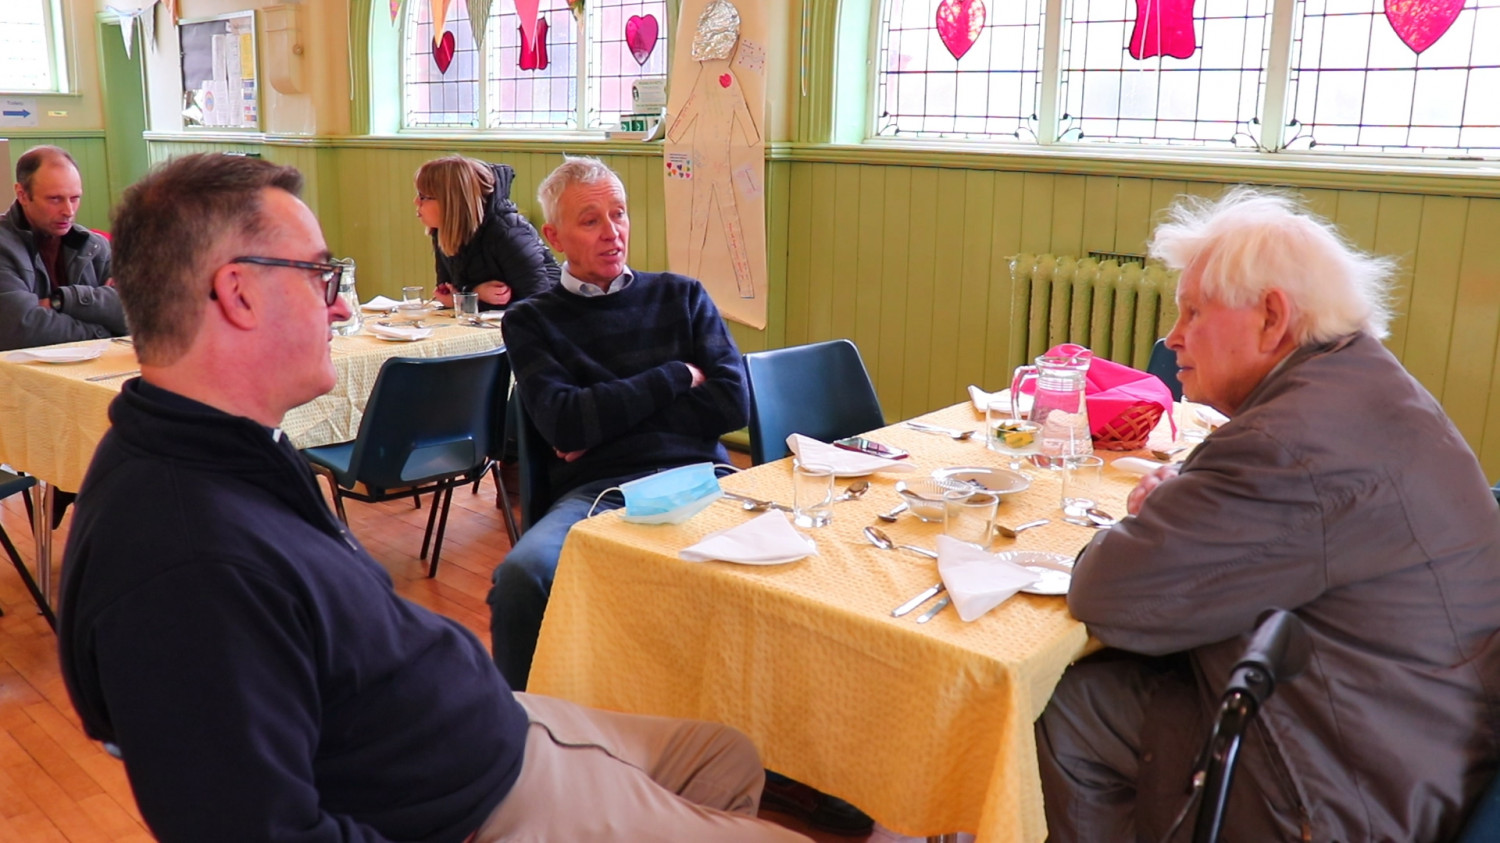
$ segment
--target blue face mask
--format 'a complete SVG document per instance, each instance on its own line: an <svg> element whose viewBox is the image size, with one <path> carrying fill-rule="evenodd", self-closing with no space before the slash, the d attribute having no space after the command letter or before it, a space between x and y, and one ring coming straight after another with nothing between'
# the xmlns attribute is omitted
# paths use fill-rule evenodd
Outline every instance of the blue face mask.
<svg viewBox="0 0 1500 843"><path fill-rule="evenodd" d="M705 462L670 469L622 484L620 488L626 502L623 520L646 524L681 523L705 508L723 495L712 463Z"/></svg>

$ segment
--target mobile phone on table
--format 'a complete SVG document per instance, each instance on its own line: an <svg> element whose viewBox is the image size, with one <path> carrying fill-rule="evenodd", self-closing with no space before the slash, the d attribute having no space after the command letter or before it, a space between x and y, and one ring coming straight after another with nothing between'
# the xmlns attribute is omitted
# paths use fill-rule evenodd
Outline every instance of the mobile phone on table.
<svg viewBox="0 0 1500 843"><path fill-rule="evenodd" d="M908 457L908 452L859 436L854 436L837 440L831 443L837 447L888 459L900 459Z"/></svg>

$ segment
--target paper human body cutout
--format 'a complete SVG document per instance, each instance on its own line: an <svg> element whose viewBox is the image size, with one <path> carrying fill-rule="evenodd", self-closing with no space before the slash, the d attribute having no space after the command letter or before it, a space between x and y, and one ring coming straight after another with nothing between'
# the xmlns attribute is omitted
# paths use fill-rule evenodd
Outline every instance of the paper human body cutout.
<svg viewBox="0 0 1500 843"><path fill-rule="evenodd" d="M1136 0L1136 16L1128 53L1137 60L1163 55L1186 59L1191 57L1197 48L1193 14L1196 0Z"/></svg>
<svg viewBox="0 0 1500 843"><path fill-rule="evenodd" d="M741 298L755 298L755 286L735 188L733 168L736 147L747 148L761 143L761 135L730 62L738 39L738 17L731 3L717 0L705 8L692 51L700 66L691 93L668 129L667 138L674 143L689 143L692 148L692 196L688 275L699 276L712 210L717 205L729 251L736 287ZM732 27L733 37L726 37L725 32Z"/></svg>

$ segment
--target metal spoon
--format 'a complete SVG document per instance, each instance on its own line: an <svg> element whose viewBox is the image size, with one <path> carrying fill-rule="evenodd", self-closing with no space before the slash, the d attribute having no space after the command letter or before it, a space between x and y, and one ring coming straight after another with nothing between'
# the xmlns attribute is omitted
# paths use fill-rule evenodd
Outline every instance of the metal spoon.
<svg viewBox="0 0 1500 843"><path fill-rule="evenodd" d="M888 523L893 523L897 521L900 514L908 510L908 505L904 502L899 505L888 512L877 514L877 518Z"/></svg>
<svg viewBox="0 0 1500 843"><path fill-rule="evenodd" d="M833 502L842 502L856 499L864 495L870 489L870 483L866 480L857 480L849 485L843 493L833 499Z"/></svg>
<svg viewBox="0 0 1500 843"><path fill-rule="evenodd" d="M1091 507L1085 512L1086 517L1096 525L1100 527L1110 527L1118 523L1118 519L1114 517L1107 512L1097 507Z"/></svg>
<svg viewBox="0 0 1500 843"><path fill-rule="evenodd" d="M963 431L951 428L911 421L907 421L906 426L920 431L947 435L957 441L967 440L978 432L977 430L969 430Z"/></svg>
<svg viewBox="0 0 1500 843"><path fill-rule="evenodd" d="M779 510L785 512L792 512L791 507L771 501L755 498L726 490L723 493L725 497L742 503L742 508L747 511L758 512L769 510Z"/></svg>
<svg viewBox="0 0 1500 843"><path fill-rule="evenodd" d="M867 539L873 544L883 549L903 549L935 559L937 558L937 552L912 545L897 544L878 528L873 526L866 526L863 531Z"/></svg>
<svg viewBox="0 0 1500 843"><path fill-rule="evenodd" d="M997 523L994 529L1001 535L1008 538L1016 538L1023 531L1035 527L1044 525L1050 523L1049 519L1040 519L1029 522L1017 526L1013 528Z"/></svg>

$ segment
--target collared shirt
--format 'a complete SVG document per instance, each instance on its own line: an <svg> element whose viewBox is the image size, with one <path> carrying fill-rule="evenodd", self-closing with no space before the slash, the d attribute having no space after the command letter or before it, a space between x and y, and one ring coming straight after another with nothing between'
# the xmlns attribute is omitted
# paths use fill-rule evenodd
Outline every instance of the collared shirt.
<svg viewBox="0 0 1500 843"><path fill-rule="evenodd" d="M568 291L583 297L595 297L617 293L627 288L634 280L633 272L627 267L621 275L612 280L607 290L593 283L582 281L571 274L569 264L565 261L561 268L560 284Z"/></svg>

